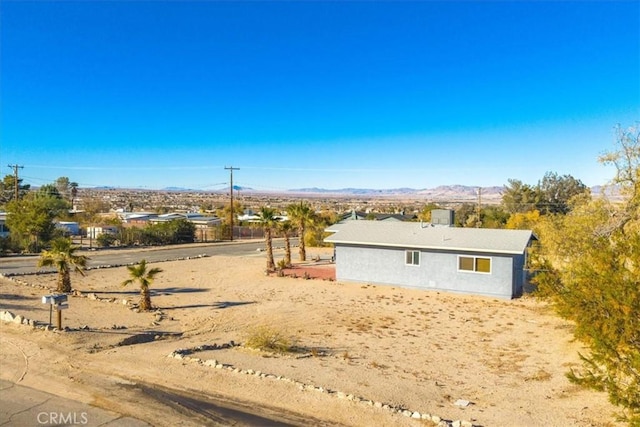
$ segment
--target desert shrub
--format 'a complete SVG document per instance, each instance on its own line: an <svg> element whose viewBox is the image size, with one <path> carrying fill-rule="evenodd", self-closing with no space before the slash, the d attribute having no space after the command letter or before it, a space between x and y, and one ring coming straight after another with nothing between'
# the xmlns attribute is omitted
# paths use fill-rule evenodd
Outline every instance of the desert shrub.
<svg viewBox="0 0 640 427"><path fill-rule="evenodd" d="M568 211L564 213L546 215L538 230L541 245L532 258L539 271L534 280L538 287L538 294L551 300L560 315L575 322L575 336L589 346L589 354L581 354L583 366L568 373L568 377L574 382L608 393L611 402L623 408L622 418L627 420L631 426L640 427L640 286L640 170L640 128L632 128L619 134L619 150L602 157L604 163L613 163L619 171L614 182L619 185L623 201L615 203L602 199L593 200L589 197L572 198Z"/></svg>
<svg viewBox="0 0 640 427"><path fill-rule="evenodd" d="M101 233L96 239L98 245L104 247L108 247L113 246L117 239L118 238L114 235L107 233Z"/></svg>
<svg viewBox="0 0 640 427"><path fill-rule="evenodd" d="M250 331L244 346L263 351L271 351L281 353L287 353L293 351L293 343L291 339L287 337L279 330L265 326L259 326Z"/></svg>

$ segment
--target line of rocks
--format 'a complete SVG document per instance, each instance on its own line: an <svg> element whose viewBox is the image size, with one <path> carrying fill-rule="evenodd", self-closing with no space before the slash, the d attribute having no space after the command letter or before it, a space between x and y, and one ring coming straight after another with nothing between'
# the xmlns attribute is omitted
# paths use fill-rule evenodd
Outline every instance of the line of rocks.
<svg viewBox="0 0 640 427"><path fill-rule="evenodd" d="M15 315L9 311L0 311L0 321L11 322L20 325L26 325L33 328L37 327L37 323L34 319L29 319L21 315Z"/></svg>
<svg viewBox="0 0 640 427"><path fill-rule="evenodd" d="M347 400L385 410L418 420L425 420L430 421L441 427L482 427L468 421L458 420L450 420L444 419L436 415L411 410L403 406L375 401L351 394L323 387L305 383L279 375L271 374L249 369L241 369L230 364L226 364L214 359L208 359L204 360L199 358L189 356L192 354L203 351L227 349L241 345L231 340L229 343L217 344L208 344L190 348L179 348L170 353L167 357L178 359L184 361L240 374L249 375L264 379L277 380L291 383L298 387L300 391L314 391L327 394L332 395L339 399Z"/></svg>
<svg viewBox="0 0 640 427"><path fill-rule="evenodd" d="M125 299L119 300L116 298L102 298L98 297L95 293L83 293L80 291L74 289L70 294L71 296L76 297L87 298L95 301L117 303L129 306L130 309L134 310L138 308L137 304ZM5 278L12 281L17 284L45 290L49 292L55 292L55 289L47 286L36 283L30 283L22 280L14 276L10 275L1 275ZM34 274L42 274L40 273L31 273Z"/></svg>
<svg viewBox="0 0 640 427"><path fill-rule="evenodd" d="M120 299L112 297L108 298L102 298L92 292L84 293L75 289L69 294L74 297L85 298L96 301L126 305L131 311L139 312L139 304L135 302L124 299ZM36 283L30 283L22 280L16 277L10 276L0 275L8 280L10 280L17 284L45 290L50 293L56 292L53 288ZM158 326L166 317L165 313L158 309L154 313L154 319L150 326ZM35 327L39 327L46 330L58 330L48 324L43 325L30 319L28 325ZM14 320L16 316L6 310L6 320L0 317L0 320L3 320L18 323ZM91 329L86 325L72 329L68 327L62 328L66 331L73 330L86 330ZM113 325L110 329L122 329L127 327ZM170 316L169 320L174 320Z"/></svg>

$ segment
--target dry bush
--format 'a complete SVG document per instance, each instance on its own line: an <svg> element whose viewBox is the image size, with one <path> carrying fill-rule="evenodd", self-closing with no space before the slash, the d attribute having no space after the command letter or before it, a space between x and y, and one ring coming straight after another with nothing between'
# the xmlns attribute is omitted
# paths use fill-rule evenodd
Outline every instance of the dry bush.
<svg viewBox="0 0 640 427"><path fill-rule="evenodd" d="M258 326L250 332L244 346L263 351L271 351L279 353L287 353L293 351L293 344L292 340L284 335L281 331L265 326Z"/></svg>

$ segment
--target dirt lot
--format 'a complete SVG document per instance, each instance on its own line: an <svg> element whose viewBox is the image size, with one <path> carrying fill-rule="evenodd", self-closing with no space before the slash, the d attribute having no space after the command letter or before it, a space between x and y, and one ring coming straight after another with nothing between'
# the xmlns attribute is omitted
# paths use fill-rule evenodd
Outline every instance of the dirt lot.
<svg viewBox="0 0 640 427"><path fill-rule="evenodd" d="M529 298L510 301L389 287L335 282L331 264L309 264L287 272L290 277L267 276L264 272L264 253L244 257L216 257L152 264L165 270L152 285L152 301L160 311L140 314L130 308L138 300L137 289L118 286L128 275L126 268L99 269L71 278L78 295L69 297L69 309L63 312L63 325L71 329L60 333L6 322L0 323L0 377L124 413L158 426L216 424L140 397L141 385L160 385L202 397L210 396L239 401L265 411L286 413L291 424L318 424L358 426L433 425L431 420L409 418L388 407L486 426L614 426L615 408L607 402L606 395L579 388L566 380L565 373L579 362L580 345L572 341L572 326L554 315L546 305ZM22 276L21 283L7 279L0 279L0 308L44 324L49 322L49 311L40 298L54 287L55 275ZM258 326L277 330L294 341L298 352L285 355L255 352L241 345ZM166 357L179 349L189 349L187 358ZM222 369L203 363L212 358ZM304 272L319 279L303 280Z"/></svg>

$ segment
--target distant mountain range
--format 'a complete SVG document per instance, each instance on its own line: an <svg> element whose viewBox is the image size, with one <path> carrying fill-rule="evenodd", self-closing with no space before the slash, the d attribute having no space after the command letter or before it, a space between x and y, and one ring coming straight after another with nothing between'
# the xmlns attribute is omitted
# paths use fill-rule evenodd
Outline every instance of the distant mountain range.
<svg viewBox="0 0 640 427"><path fill-rule="evenodd" d="M376 196L416 196L428 198L434 198L465 199L478 197L478 187L474 186L454 185L444 185L429 189L427 188L420 189L406 188L407 187L392 189L370 189L354 188L332 189L316 188L318 187L308 188L292 189L287 191L294 193L347 195ZM481 196L489 198L501 197L503 186L492 186L490 187L481 187Z"/></svg>
<svg viewBox="0 0 640 427"><path fill-rule="evenodd" d="M352 188L329 189L317 187L292 189L282 191L277 193L304 195L321 195L375 197L412 197L436 200L477 200L479 187L481 191L480 197L486 201L501 199L505 187L501 186L484 187L461 185L443 185L433 188L427 188L417 189L405 187L390 189ZM609 196L619 196L619 188L614 187L595 186L591 188L592 195L596 196L605 192ZM199 190L180 187L168 187L155 191L178 192L209 192L206 190ZM250 187L234 186L234 190L249 193L273 193L273 191L266 191L256 190ZM99 190L117 190L113 187L104 186L93 188ZM215 193L228 192L228 190L216 190ZM155 190L148 190L131 188L130 190L149 191Z"/></svg>

